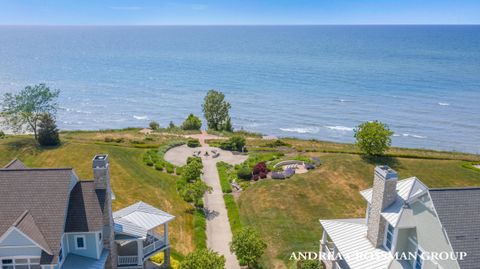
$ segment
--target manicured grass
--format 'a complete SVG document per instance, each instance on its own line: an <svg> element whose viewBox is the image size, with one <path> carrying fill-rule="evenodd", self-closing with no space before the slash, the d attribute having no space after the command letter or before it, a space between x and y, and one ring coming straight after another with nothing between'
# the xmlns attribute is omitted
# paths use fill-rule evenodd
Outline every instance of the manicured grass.
<svg viewBox="0 0 480 269"><path fill-rule="evenodd" d="M286 180L262 180L252 185L240 195L238 202L242 224L250 226L259 231L268 244L267 252L262 259L262 267L267 268L291 268L294 264L288 260L292 251L318 251L318 245L322 235L319 219L364 217L366 205L358 191L371 187L373 180L373 171L375 164L388 164L397 171L401 179L413 176L417 177L430 187L441 187L480 186L480 173L474 168L464 166L471 163L463 160L479 161L480 157L475 155L468 154L430 151L409 149L392 149L390 153L400 156L411 156L415 158L389 157L365 158L357 153L353 145L290 139L283 140L292 145L293 150L279 150L286 153L285 158L294 157L299 155L321 157L322 165L316 169L306 174L296 175ZM264 147L265 141L248 140L250 152L255 151L255 145ZM335 151L343 153L324 153L324 151ZM302 149L300 153L297 148Z"/></svg>
<svg viewBox="0 0 480 269"><path fill-rule="evenodd" d="M220 182L223 194L224 193L231 193L232 191L229 179L229 170L231 166L228 164L224 162L221 162L217 163L217 169L219 174Z"/></svg>
<svg viewBox="0 0 480 269"><path fill-rule="evenodd" d="M202 248L206 248L207 246L206 239L207 241L206 228L206 219L204 211L201 209L195 209L193 216L194 233L193 236L196 249Z"/></svg>
<svg viewBox="0 0 480 269"><path fill-rule="evenodd" d="M169 224L172 247L177 252L184 256L194 249L193 232L193 223L192 206L184 201L176 192L175 185L177 177L159 172L143 163L143 155L146 150L133 147L128 144L119 145L101 145L94 143L98 140L91 138L97 135L93 132L76 132L67 138L62 134L64 143L61 147L45 148L40 148L36 146L32 138L28 136L12 136L0 140L0 166L7 164L10 160L17 157L31 167L73 167L77 175L84 180L94 178L91 166L91 161L94 155L100 153L110 154L112 187L117 199L113 203L114 211L141 200L176 216L175 220ZM87 135L86 139L75 139L83 135ZM128 135L120 132L113 132L119 135Z"/></svg>
<svg viewBox="0 0 480 269"><path fill-rule="evenodd" d="M243 227L240 218L239 210L234 198L232 194L224 194L224 199L226 206L228 214L228 217L232 232L234 234L240 230Z"/></svg>

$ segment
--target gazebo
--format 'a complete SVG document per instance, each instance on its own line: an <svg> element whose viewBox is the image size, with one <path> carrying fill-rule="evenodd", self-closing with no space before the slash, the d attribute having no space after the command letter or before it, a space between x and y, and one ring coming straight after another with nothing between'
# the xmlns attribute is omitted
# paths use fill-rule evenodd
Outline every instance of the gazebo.
<svg viewBox="0 0 480 269"><path fill-rule="evenodd" d="M165 258L161 268L167 268L170 263L170 247L168 237L168 223L174 219L175 217L163 211L143 202L139 202L130 206L113 213L115 234L115 241L117 245L118 261L118 267L127 268L144 268L145 261L159 251L163 251Z"/></svg>

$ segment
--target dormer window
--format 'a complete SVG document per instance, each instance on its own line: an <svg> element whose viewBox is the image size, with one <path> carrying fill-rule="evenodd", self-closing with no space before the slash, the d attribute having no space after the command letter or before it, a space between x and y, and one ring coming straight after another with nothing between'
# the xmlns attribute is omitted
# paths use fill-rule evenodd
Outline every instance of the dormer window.
<svg viewBox="0 0 480 269"><path fill-rule="evenodd" d="M394 227L390 224L388 224L386 233L385 242L385 247L387 250L391 250L392 248L394 236Z"/></svg>

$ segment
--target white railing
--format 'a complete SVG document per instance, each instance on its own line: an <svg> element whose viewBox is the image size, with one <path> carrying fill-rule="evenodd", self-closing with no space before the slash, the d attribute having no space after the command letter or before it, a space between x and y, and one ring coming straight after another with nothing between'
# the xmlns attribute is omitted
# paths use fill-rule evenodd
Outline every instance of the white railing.
<svg viewBox="0 0 480 269"><path fill-rule="evenodd" d="M166 245L164 241L165 240L160 240L160 239L145 247L143 252L145 256L150 254L154 252L159 250Z"/></svg>
<svg viewBox="0 0 480 269"><path fill-rule="evenodd" d="M138 263L138 256L118 256L118 264L119 266L126 265L137 265Z"/></svg>
<svg viewBox="0 0 480 269"><path fill-rule="evenodd" d="M328 257L333 257L333 252L330 248L331 243L330 243L326 242L328 243L323 243L321 244L322 256L322 261L324 262L327 269L333 269L334 264L330 258Z"/></svg>

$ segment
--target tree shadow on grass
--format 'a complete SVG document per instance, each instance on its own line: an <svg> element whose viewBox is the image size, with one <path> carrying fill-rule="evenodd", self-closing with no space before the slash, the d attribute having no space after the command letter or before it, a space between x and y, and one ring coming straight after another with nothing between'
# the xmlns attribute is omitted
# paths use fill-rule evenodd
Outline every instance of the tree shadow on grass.
<svg viewBox="0 0 480 269"><path fill-rule="evenodd" d="M381 155L379 156L365 155L361 155L361 158L366 162L373 165L387 165L393 169L397 169L401 167L401 165L398 159L398 158L390 156Z"/></svg>

